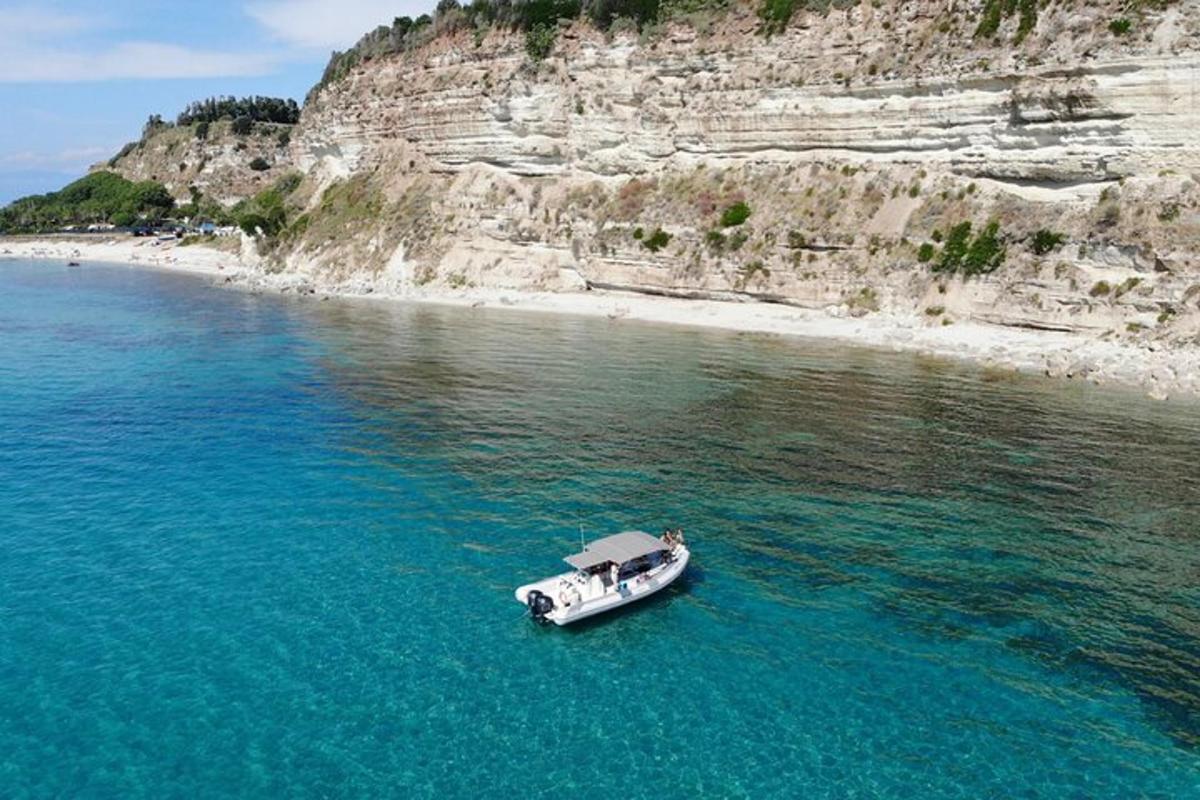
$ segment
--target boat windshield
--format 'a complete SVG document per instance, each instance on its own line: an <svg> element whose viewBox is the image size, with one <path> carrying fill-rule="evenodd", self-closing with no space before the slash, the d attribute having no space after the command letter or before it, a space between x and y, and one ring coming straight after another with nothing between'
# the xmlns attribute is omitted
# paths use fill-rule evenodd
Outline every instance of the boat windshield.
<svg viewBox="0 0 1200 800"><path fill-rule="evenodd" d="M659 551L633 560L622 565L619 574L619 580L625 580L651 570L660 565L663 561L663 552Z"/></svg>

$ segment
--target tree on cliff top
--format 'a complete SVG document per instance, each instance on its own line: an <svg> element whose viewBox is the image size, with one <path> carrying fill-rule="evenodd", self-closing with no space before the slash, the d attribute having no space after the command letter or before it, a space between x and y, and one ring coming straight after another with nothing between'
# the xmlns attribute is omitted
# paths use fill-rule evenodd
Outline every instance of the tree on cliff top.
<svg viewBox="0 0 1200 800"><path fill-rule="evenodd" d="M181 126L202 122L213 122L224 119L232 120L240 118L247 118L253 122L265 122L281 124L294 124L299 121L300 109L295 99L255 96L239 98L228 97L213 97L190 103L178 116L175 123Z"/></svg>

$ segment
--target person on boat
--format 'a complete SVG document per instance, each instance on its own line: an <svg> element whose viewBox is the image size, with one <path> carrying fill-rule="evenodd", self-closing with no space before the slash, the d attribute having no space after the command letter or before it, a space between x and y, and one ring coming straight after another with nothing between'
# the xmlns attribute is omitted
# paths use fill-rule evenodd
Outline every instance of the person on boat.
<svg viewBox="0 0 1200 800"><path fill-rule="evenodd" d="M614 562L611 567L610 572L612 587L614 590L618 590L619 566Z"/></svg>

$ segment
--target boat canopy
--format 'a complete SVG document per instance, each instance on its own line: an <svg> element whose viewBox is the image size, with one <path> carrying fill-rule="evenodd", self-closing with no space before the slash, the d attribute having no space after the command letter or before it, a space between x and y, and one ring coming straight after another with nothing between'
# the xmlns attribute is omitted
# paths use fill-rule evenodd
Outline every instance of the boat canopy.
<svg viewBox="0 0 1200 800"><path fill-rule="evenodd" d="M670 547L658 538L641 531L629 531L602 538L587 544L583 552L568 556L564 560L576 569L585 570L595 566L609 562L620 564L657 552L669 550Z"/></svg>

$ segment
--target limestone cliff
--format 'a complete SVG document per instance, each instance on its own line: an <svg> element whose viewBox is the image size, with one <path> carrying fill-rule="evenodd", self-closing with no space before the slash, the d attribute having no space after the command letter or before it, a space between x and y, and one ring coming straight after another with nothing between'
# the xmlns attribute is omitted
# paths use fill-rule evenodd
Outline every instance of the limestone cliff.
<svg viewBox="0 0 1200 800"><path fill-rule="evenodd" d="M291 143L291 157L307 178L294 197L295 221L270 245L276 265L328 283L376 284L402 290L420 286L570 289L588 286L789 303L860 315L880 309L921 312L931 325L969 318L1013 325L1180 339L1196 337L1200 283L1200 186L1200 8L1192 3L1065 2L1043 6L1032 24L1003 18L994 34L977 35L984 2L880 0L822 14L799 12L783 32L764 38L752 8L738 6L713 21L678 20L643 34L606 35L581 22L561 27L548 59L532 62L518 33L448 31L413 50L361 63L311 96ZM947 251L979 247L983 273L964 278ZM722 217L741 202L749 218Z"/></svg>
<svg viewBox="0 0 1200 800"><path fill-rule="evenodd" d="M161 183L181 202L187 202L195 192L224 205L231 205L270 186L291 168L289 142L293 125L256 122L248 133L240 135L233 132L231 120L222 120L203 127L200 136L195 125L167 126L147 131L142 139L129 145L110 161L95 165L92 170L102 169L114 171L133 181L152 180Z"/></svg>

